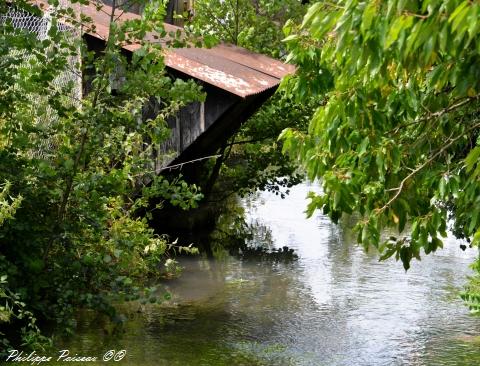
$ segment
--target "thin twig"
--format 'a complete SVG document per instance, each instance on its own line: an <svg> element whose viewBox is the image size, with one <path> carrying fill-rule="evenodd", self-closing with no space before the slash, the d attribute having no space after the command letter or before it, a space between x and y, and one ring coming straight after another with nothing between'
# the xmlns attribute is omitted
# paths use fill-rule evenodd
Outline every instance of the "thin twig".
<svg viewBox="0 0 480 366"><path fill-rule="evenodd" d="M230 143L227 144L227 147L237 145L239 145L253 143L261 142L266 140L269 138L261 138L259 139L244 140L238 141L234 141Z"/></svg>
<svg viewBox="0 0 480 366"><path fill-rule="evenodd" d="M72 174L67 177L66 181L66 185L61 204L58 213L59 219L63 222L65 218L67 211L67 207L69 199L73 186L74 179L77 174L81 158L83 154L87 140L88 136L88 129L86 126L84 132L82 133L80 145L75 158L72 170ZM98 99L101 91L102 83L106 76L106 69L105 60L103 60L102 69L102 73L100 77L100 81L98 87L95 91L92 103L92 109L96 108ZM114 17L116 5L116 0L113 0L112 7L112 11L110 15L110 30L111 30L112 25ZM111 32L109 31L109 40L111 36Z"/></svg>
<svg viewBox="0 0 480 366"><path fill-rule="evenodd" d="M195 159L185 162L168 166L160 169L159 173L167 169L171 170L172 169L179 168L181 169L184 165L193 163L204 160L212 158L217 158L221 156L222 155L217 154L215 155L206 156L204 157Z"/></svg>
<svg viewBox="0 0 480 366"><path fill-rule="evenodd" d="M405 11L404 13L405 15L414 17L419 18L423 20L427 19L431 16L429 15L425 15L414 13L409 11Z"/></svg>
<svg viewBox="0 0 480 366"><path fill-rule="evenodd" d="M431 113L424 117L418 118L413 121L400 125L396 127L392 130L388 131L387 134L396 134L402 129L409 126L420 123L436 118L440 117L465 105L480 98L480 94L464 99L450 106L433 113Z"/></svg>
<svg viewBox="0 0 480 366"><path fill-rule="evenodd" d="M327 1L323 1L322 4L339 10L343 10L346 8L337 4L332 3Z"/></svg>

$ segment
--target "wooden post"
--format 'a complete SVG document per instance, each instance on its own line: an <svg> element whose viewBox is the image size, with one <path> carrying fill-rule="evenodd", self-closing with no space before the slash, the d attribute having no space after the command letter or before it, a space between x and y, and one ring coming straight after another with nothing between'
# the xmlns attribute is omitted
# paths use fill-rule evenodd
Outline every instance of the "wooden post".
<svg viewBox="0 0 480 366"><path fill-rule="evenodd" d="M200 107L200 119L199 117L200 123L200 133L203 133L205 129L205 103L203 102L201 102Z"/></svg>
<svg viewBox="0 0 480 366"><path fill-rule="evenodd" d="M177 137L176 135L177 141L177 150L180 155L183 150L183 135L181 125L180 117L177 114L176 119L176 123Z"/></svg>

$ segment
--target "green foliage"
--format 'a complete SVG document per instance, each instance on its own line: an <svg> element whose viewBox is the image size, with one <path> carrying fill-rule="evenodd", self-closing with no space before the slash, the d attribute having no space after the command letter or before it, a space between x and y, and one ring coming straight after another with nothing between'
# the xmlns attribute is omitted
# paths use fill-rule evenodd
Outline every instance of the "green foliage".
<svg viewBox="0 0 480 366"><path fill-rule="evenodd" d="M303 175L291 161L281 153L282 144L277 142L277 137L282 130L291 126L305 131L314 105L314 100L297 101L292 94L278 93L262 106L258 112L250 118L220 152L222 163L218 181L214 189L216 194L212 195L220 201L237 192L242 196L258 189L272 191L284 196L290 187L298 183L303 179ZM207 34L219 40L244 47L252 51L283 59L286 55L285 45L282 41L282 28L287 22L300 21L307 8L297 0L271 1L242 0L216 1L202 1L195 1L195 15L192 26L199 33ZM212 170L216 170L213 163ZM211 191L208 186L206 192Z"/></svg>
<svg viewBox="0 0 480 366"><path fill-rule="evenodd" d="M195 0L195 16L191 26L204 36L211 36L225 42L244 47L253 51L279 58L285 56L285 48L282 42L282 27L288 19L300 20L305 11L305 7L297 0L220 0Z"/></svg>
<svg viewBox="0 0 480 366"><path fill-rule="evenodd" d="M228 151L228 158L221 171L221 183L218 188L222 190L223 195L227 195L231 192L236 192L242 196L257 190L267 190L282 196L289 193L289 188L303 181L304 173L298 170L296 164L282 153L282 144L276 141L278 136L283 129L290 127L306 130L309 118L313 109L312 105L297 103L284 94L278 93L265 103L259 111L248 120L231 142Z"/></svg>
<svg viewBox="0 0 480 366"><path fill-rule="evenodd" d="M290 29L286 42L290 51L288 59L299 67L296 77L288 82L286 89L300 97L311 96L322 102L310 122L307 134L288 128L281 136L285 151L305 168L310 179L321 179L324 193L319 196L312 194L308 214L319 208L336 222L344 214L358 214L360 218L356 227L359 242L367 248L372 245L380 250L382 260L395 255L408 270L412 258L419 258L442 247L442 238L446 236L447 224L451 219L456 236L479 244L480 236L478 159L480 152L479 143L480 53L479 23L480 7L479 2L451 0L400 1L343 1L316 2L309 9L300 27ZM387 239L380 234L385 227L395 227L398 234Z"/></svg>
<svg viewBox="0 0 480 366"><path fill-rule="evenodd" d="M12 219L16 211L19 207L23 197L19 196L13 198L8 195L11 188L11 183L7 181L3 187L2 191L0 193L0 228L5 220Z"/></svg>
<svg viewBox="0 0 480 366"><path fill-rule="evenodd" d="M201 195L196 186L190 186L180 180L169 182L156 176L153 156L157 155L156 146L170 134L165 120L188 102L204 99L199 87L193 83L170 79L165 72L160 46L146 44L143 39L147 31L163 32L163 7L155 7L152 3L143 19L111 24L109 37L104 51L98 54L89 51L81 38L74 40L58 30L57 22L68 21L73 26L82 23L85 28L91 27L91 19L85 16L80 17L71 9L59 9L52 13L52 26L46 39L40 41L36 35L25 30L16 30L9 24L0 27L0 182L7 182L0 193L0 271L3 281L0 296L7 300L7 306L1 309L1 323L9 321L12 329L28 328L32 331L20 334L23 343L32 344L36 330L35 319L54 321L68 332L74 328L74 311L81 307L89 307L115 318L112 296L127 300L138 298L143 280L158 273L157 266L170 245L166 238L154 233L147 223L149 199L167 200L183 209L195 206ZM82 100L72 99L74 83L60 85L56 81L68 71L70 57L82 53L82 66L89 76L85 81L89 90ZM130 60L121 51L121 45L128 41L141 44ZM159 114L146 119L146 106L153 101L161 106ZM36 12L26 2L16 1L14 6ZM147 212L146 218L135 215L141 209ZM3 279L8 276L8 289Z"/></svg>
<svg viewBox="0 0 480 366"><path fill-rule="evenodd" d="M18 321L23 321L24 324L18 332L19 332L22 342L20 345L23 347L39 350L44 350L51 346L51 340L43 335L36 323L36 319L33 313L26 308L26 304L20 300L19 294L14 293L9 289L6 275L2 275L0 278L0 299L1 303L0 308L0 323L4 323L12 321L13 318ZM0 344L2 347L0 352L0 356L4 356L3 351L5 351L12 346L5 334L0 331Z"/></svg>

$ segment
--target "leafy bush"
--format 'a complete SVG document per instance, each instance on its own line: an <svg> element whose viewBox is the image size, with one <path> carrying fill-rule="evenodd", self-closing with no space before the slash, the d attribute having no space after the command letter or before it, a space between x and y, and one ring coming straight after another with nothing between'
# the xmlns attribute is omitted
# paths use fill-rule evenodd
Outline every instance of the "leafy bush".
<svg viewBox="0 0 480 366"><path fill-rule="evenodd" d="M150 199L166 200L185 209L194 206L201 196L197 188L181 181L169 182L156 175L153 157L158 154L156 148L169 134L166 119L187 103L204 97L195 83L169 79L165 71L160 48L142 42L146 31L162 32L163 9L151 6L143 19L110 24L110 33L103 52L97 53L88 50L82 38L60 31L59 22L67 22L72 27L78 26L91 27L91 19L74 12L71 8L54 10L48 37L42 40L34 33L14 28L8 22L0 27L0 182L7 182L0 196L0 271L2 278L0 297L7 302L1 309L1 324L10 321L9 328L16 330L12 338L16 343L31 344L32 334L38 331L36 319L54 321L68 332L75 327L74 314L79 307L89 307L114 317L115 311L111 301L113 292L125 300L140 297L142 280L157 273L157 264L165 255L169 244L166 238L158 235L148 226L147 218L135 215L142 208L148 215ZM75 98L75 78L65 83L57 82L71 73L70 67L84 72L89 77L85 81L89 90L81 99ZM120 48L127 40L141 45L129 60ZM153 100L162 108L153 118L144 118L145 106ZM23 1L15 1L15 7L40 15L38 11ZM5 281L8 275L8 289Z"/></svg>

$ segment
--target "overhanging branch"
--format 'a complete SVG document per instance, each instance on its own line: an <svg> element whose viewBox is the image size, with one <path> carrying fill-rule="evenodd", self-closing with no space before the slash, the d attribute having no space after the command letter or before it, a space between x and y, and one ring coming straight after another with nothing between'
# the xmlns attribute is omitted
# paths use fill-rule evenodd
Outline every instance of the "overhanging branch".
<svg viewBox="0 0 480 366"><path fill-rule="evenodd" d="M440 155L444 152L451 146L460 139L467 133L475 129L480 127L480 123L476 123L456 137L452 139L445 145L441 148L427 160L416 168L414 169L403 179L398 187L393 189L393 191L396 191L395 195L382 207L376 210L376 213L379 214L386 210L399 196L403 190L405 185L407 181L432 162Z"/></svg>

